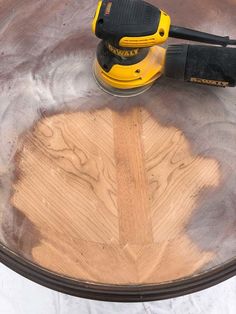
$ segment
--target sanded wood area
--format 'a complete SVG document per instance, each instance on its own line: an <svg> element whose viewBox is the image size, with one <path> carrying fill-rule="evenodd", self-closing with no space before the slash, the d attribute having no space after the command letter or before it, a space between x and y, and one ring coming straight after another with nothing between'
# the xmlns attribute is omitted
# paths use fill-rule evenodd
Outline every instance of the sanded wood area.
<svg viewBox="0 0 236 314"><path fill-rule="evenodd" d="M31 248L32 260L42 266L64 275L84 280L102 283L127 284L138 284L157 283L185 277L191 275L215 258L215 252L201 249L191 238L185 229L201 194L201 189L218 186L220 178L219 166L216 160L202 157L192 154L186 138L179 130L173 127L163 127L145 110L140 107L136 107L122 113L114 112L108 109L82 113L63 114L44 119L37 124L33 131L25 135L22 149L18 152L16 165L17 179L14 184L14 193L11 200L13 206L23 214L40 234L37 245Z"/></svg>

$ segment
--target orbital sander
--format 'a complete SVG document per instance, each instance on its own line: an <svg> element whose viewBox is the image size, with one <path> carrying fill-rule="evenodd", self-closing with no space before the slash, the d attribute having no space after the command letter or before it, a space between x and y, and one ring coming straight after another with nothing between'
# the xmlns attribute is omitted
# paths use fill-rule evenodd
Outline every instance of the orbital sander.
<svg viewBox="0 0 236 314"><path fill-rule="evenodd" d="M101 40L97 48L96 59L94 65L94 77L99 86L107 93L121 97L128 97L138 95L149 89L155 81L163 75L167 77L194 83L210 85L220 87L234 87L236 83L236 49L227 47L229 45L236 45L236 41L229 38L206 33L190 29L172 25L170 15L143 0L100 0L92 24L93 33ZM205 45L191 45L187 44L171 45L166 49L160 46L167 41L169 37L203 43Z"/></svg>

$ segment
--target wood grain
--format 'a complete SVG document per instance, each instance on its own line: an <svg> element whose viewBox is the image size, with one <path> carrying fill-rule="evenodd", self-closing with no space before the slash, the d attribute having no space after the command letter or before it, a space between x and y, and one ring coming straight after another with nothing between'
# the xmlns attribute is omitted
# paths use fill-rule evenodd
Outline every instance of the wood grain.
<svg viewBox="0 0 236 314"><path fill-rule="evenodd" d="M147 183L144 159L144 151L142 139L142 125L141 108L136 108L128 114L126 113L121 114L117 113L113 113L114 136L116 165L117 173L117 195L119 212L120 234L120 242L122 245L129 244L150 244L153 242L152 235L152 229L150 208L147 187Z"/></svg>
<svg viewBox="0 0 236 314"><path fill-rule="evenodd" d="M14 193L12 197L12 205L20 210L32 223L36 229L40 231L41 241L36 247L32 247L32 259L40 265L68 276L95 282L115 284L145 284L172 280L185 277L192 274L215 257L215 252L204 251L191 240L185 230L201 191L206 187L215 187L219 184L220 174L218 163L214 160L192 155L188 144L183 134L178 129L162 127L142 107L136 107L120 114L107 109L88 113L78 113L55 116L42 120L33 131L25 136L22 150L18 152L17 161L18 179L14 184Z"/></svg>

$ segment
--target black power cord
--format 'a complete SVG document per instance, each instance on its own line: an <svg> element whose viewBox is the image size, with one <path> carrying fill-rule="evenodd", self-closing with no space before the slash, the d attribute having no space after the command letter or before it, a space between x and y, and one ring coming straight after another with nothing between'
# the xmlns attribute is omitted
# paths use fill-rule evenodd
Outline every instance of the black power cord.
<svg viewBox="0 0 236 314"><path fill-rule="evenodd" d="M216 45L220 45L225 47L229 45L236 45L236 40L233 40L229 38L229 36L224 37L211 34L194 30L177 26L171 25L170 29L169 36L174 38L187 40Z"/></svg>

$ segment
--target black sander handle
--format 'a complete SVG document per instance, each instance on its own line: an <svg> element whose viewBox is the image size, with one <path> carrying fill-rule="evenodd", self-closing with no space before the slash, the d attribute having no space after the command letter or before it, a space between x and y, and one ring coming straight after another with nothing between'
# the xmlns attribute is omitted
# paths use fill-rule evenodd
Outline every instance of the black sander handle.
<svg viewBox="0 0 236 314"><path fill-rule="evenodd" d="M179 79L184 81L215 86L222 87L236 87L236 48L217 47L201 45L173 45L168 47L166 55L165 76L171 78Z"/></svg>

